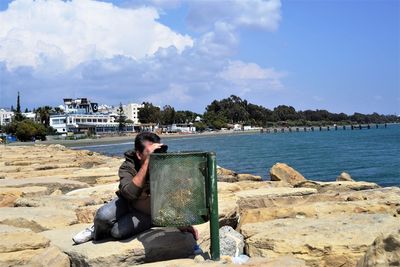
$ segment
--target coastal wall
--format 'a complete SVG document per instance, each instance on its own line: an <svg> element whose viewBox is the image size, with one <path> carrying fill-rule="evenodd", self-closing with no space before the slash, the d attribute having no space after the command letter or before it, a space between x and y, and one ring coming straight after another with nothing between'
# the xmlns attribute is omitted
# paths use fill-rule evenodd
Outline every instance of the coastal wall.
<svg viewBox="0 0 400 267"><path fill-rule="evenodd" d="M230 265L231 257L222 257L220 262L207 261L207 253L197 257L193 255L193 236L173 228L162 228L154 229L124 241L92 242L74 246L71 237L78 232L91 225L95 212L101 205L114 197L118 184L117 170L123 159L103 156L94 152L71 150L59 145L37 145L33 146L0 146L0 266L33 265L38 266L128 266L147 263L151 266L192 266L198 264L211 266ZM400 189L396 187L382 188L373 183L346 181L325 182L311 181L285 164L279 163L264 171L271 175L272 181L262 181L261 177L248 174L240 174L218 167L218 189L220 226L232 226L244 236L244 253L251 257L246 266L356 266L378 266L369 263L388 263L399 256L400 247L393 240L399 240L400 220ZM209 249L209 224L195 226L200 232L199 244L205 253Z"/></svg>

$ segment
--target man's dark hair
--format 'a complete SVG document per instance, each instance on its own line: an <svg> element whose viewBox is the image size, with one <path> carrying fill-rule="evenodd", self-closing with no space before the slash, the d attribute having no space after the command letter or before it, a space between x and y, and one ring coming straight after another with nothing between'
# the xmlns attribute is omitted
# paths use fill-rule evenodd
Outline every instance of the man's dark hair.
<svg viewBox="0 0 400 267"><path fill-rule="evenodd" d="M141 153L143 152L145 147L144 142L147 141L155 143L160 143L160 137L156 134L149 132L143 132L139 134L138 134L135 139L135 151L137 151Z"/></svg>

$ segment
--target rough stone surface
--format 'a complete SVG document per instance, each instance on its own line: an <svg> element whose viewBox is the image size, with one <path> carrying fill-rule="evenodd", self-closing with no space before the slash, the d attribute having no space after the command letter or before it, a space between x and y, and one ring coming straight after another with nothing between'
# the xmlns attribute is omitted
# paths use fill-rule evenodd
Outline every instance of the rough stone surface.
<svg viewBox="0 0 400 267"><path fill-rule="evenodd" d="M49 192L53 192L57 190L61 190L64 193L77 189L82 188L88 187L87 183L83 183L78 181L73 181L56 177L51 177L43 178L36 178L14 179L4 179L0 180L0 188L7 187L14 187L18 188L34 186L41 186L49 188Z"/></svg>
<svg viewBox="0 0 400 267"><path fill-rule="evenodd" d="M238 174L237 177L238 177L238 181L247 181L245 180L254 181L262 181L262 177L260 176L253 175L249 174Z"/></svg>
<svg viewBox="0 0 400 267"><path fill-rule="evenodd" d="M342 172L336 179L336 181L351 181L355 182L354 181L351 176L351 175L346 172Z"/></svg>
<svg viewBox="0 0 400 267"><path fill-rule="evenodd" d="M270 187L272 188L262 188L237 192L236 195L238 198L238 205L240 210L245 209L264 207L269 207L265 203L269 202L271 199L301 196L305 196L317 193L317 189L307 188L298 188L280 187L276 188Z"/></svg>
<svg viewBox="0 0 400 267"><path fill-rule="evenodd" d="M291 167L284 163L275 163L270 170L270 175L271 181L284 181L294 186L295 185L306 180L303 175L302 175Z"/></svg>
<svg viewBox="0 0 400 267"><path fill-rule="evenodd" d="M0 266L70 266L69 258L54 245L61 247L70 255L73 266L124 266L177 257L186 257L185 253L192 249L193 239L191 235L181 233L175 229L155 230L127 240L95 243L91 242L73 247L71 237L78 232L92 224L94 213L105 202L113 198L118 187L118 169L123 159L112 158L88 151L73 150L60 146L35 146L26 147L0 146L0 203L9 207L0 208L0 240L0 249ZM219 219L220 226L230 226L245 235L245 251L253 257L243 266L304 266L306 261L309 266L331 266L354 267L380 232L384 232L384 240L388 235L387 231L395 229L400 217L400 187L380 188L374 183L348 181L322 182L297 179L299 173L287 166L281 169L284 175L281 181L259 181L260 177L238 173L218 167L219 178L226 178L229 183L218 181ZM153 266L191 266L198 264L213 266L233 266L231 256L223 256L219 262L209 261L209 248L210 244L209 223L195 226L200 234L199 243L204 252L201 256L205 261L197 264L193 255L189 258L158 262ZM390 259L394 256L388 250L375 249L366 262L375 264L383 258ZM387 241L382 241L385 247L391 247ZM75 224L88 221L89 225Z"/></svg>
<svg viewBox="0 0 400 267"><path fill-rule="evenodd" d="M37 249L33 250L25 250L7 253L0 253L0 266L13 266L17 267L22 266L38 266L43 267L47 266L62 267L70 267L70 261L68 256L60 251L57 247L51 246L50 247Z"/></svg>
<svg viewBox="0 0 400 267"><path fill-rule="evenodd" d="M328 191L335 192L354 191L358 191L378 188L380 187L375 183L366 182L358 181L360 182L348 181L343 181L337 182L339 181L331 182L324 182L310 181L307 181L299 183L294 187L310 188L313 188L318 190L319 193L330 192Z"/></svg>
<svg viewBox="0 0 400 267"><path fill-rule="evenodd" d="M65 267L69 266L69 259L67 255L63 253L57 248L53 246L50 246L50 240L39 234L35 233L28 229L4 225L0 225L0 266L65 266Z"/></svg>
<svg viewBox="0 0 400 267"><path fill-rule="evenodd" d="M383 213L396 215L396 205L391 205L386 202L377 200L368 200L364 201L347 201L339 202L333 201L308 203L302 204L299 200L296 206L288 205L282 205L272 206L268 208L247 209L242 211L240 215L240 221L238 229L243 225L250 223L262 222L279 219L290 218L321 218L328 217L334 214L344 215L345 214L351 215L352 214L376 214ZM400 196L398 200L400 204Z"/></svg>
<svg viewBox="0 0 400 267"><path fill-rule="evenodd" d="M183 233L175 228L157 228L149 230L132 238L120 241L104 240L104 242L89 242L78 245L73 245L71 238L73 235L91 225L89 224L79 224L45 232L40 233L50 239L52 244L58 247L63 251L70 256L72 266L128 266L146 262L174 259L175 258L185 258L193 254L193 250L195 243L192 235L188 233Z"/></svg>
<svg viewBox="0 0 400 267"><path fill-rule="evenodd" d="M68 210L64 210L49 208L36 208L24 207L12 208L6 207L8 208L1 208L0 217L0 224L4 224L19 227L28 228L35 232L38 232L50 229L53 229L69 225L75 224L77 221L76 216L74 211Z"/></svg>
<svg viewBox="0 0 400 267"><path fill-rule="evenodd" d="M32 186L30 187L24 187L20 188L6 187L0 188L0 207L11 207L15 206L15 202L21 197L38 196L42 195L46 195L48 193L48 189L46 187L38 186Z"/></svg>
<svg viewBox="0 0 400 267"><path fill-rule="evenodd" d="M397 231L391 233L387 235L379 235L368 249L363 257L359 261L357 264L357 267L377 267L396 266L400 266L400 225Z"/></svg>
<svg viewBox="0 0 400 267"><path fill-rule="evenodd" d="M106 202L116 197L115 193L118 189L118 183L111 183L113 184L98 185L94 187L84 188L75 190L67 193L66 196L75 197L88 197L92 199L96 202Z"/></svg>
<svg viewBox="0 0 400 267"><path fill-rule="evenodd" d="M224 226L219 229L220 245L220 254L234 257L243 254L244 244L244 236L239 233L235 231L232 227L228 226Z"/></svg>
<svg viewBox="0 0 400 267"><path fill-rule="evenodd" d="M239 264L233 264L230 257L221 257L221 261L212 261L208 259L203 262L198 263L193 259L181 259L165 261L161 262L147 263L140 266L147 267L187 267L196 266L219 267L233 267L237 266L248 267L304 267L306 266L304 261L288 255L289 256L284 256L273 259L270 259L258 257L250 258L246 263L238 265Z"/></svg>
<svg viewBox="0 0 400 267"><path fill-rule="evenodd" d="M88 206L80 207L75 210L78 222L79 223L93 223L93 221L97 211L102 205L96 205L92 206Z"/></svg>
<svg viewBox="0 0 400 267"><path fill-rule="evenodd" d="M367 248L378 235L399 227L400 219L386 214L363 214L341 215L335 214L334 216L322 218L282 219L264 222L246 224L242 226L241 231L246 239L246 251L251 257L258 256L272 258L292 253L298 258L305 260L308 266L355 266L359 258L363 255Z"/></svg>

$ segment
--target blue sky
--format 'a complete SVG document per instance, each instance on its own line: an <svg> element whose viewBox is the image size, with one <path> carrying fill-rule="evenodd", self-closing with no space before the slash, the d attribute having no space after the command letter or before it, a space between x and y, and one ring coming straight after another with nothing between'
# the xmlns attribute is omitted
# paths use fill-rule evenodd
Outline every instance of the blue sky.
<svg viewBox="0 0 400 267"><path fill-rule="evenodd" d="M188 1L172 0L132 1L128 0L100 1L80 0L64 1L1 0L0 5L0 106L7 107L15 104L17 91L21 91L23 107L30 108L41 105L60 105L63 97L88 97L100 103L112 104L148 101L160 106L169 104L178 109L189 109L200 113L213 100L235 94L252 102L271 108L281 104L292 105L298 110L320 109L351 114L355 112L393 114L400 114L400 2L395 0L371 1L263 1L259 0L239 1Z"/></svg>

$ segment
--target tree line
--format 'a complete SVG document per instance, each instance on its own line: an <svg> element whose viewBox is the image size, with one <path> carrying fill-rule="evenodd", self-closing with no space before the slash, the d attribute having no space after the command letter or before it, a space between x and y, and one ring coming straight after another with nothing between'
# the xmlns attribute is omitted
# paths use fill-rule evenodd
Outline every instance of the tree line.
<svg viewBox="0 0 400 267"><path fill-rule="evenodd" d="M187 110L176 110L170 105L165 105L162 109L149 102L143 102L144 107L139 110L138 117L140 122L145 124L152 123L160 125L183 124L193 123L198 131L203 131L207 129L214 129L231 128L235 124L249 125L262 127L289 126L323 126L335 124L339 125L379 123L400 123L400 117L393 115L382 115L377 113L367 114L356 113L349 115L342 113L332 113L326 110L312 110L296 111L294 107L285 105L279 105L273 109L269 109L260 105L253 104L232 94L230 97L219 100L214 100L206 107L205 112L201 114ZM35 139L39 139L44 140L48 134L54 134L55 130L50 125L50 115L63 113L61 109L57 107L44 106L32 110L36 115L36 121L25 118L21 112L20 97L18 92L16 109L12 108L14 115L13 121L9 124L4 126L0 125L0 130L15 136L21 141L29 141ZM123 111L122 104L119 105L117 121L120 129L124 129L125 123L130 123L131 121L125 119ZM26 108L24 112L29 112ZM200 120L196 120L199 116Z"/></svg>
<svg viewBox="0 0 400 267"><path fill-rule="evenodd" d="M230 97L219 100L212 101L206 108L204 114L199 114L189 111L176 111L171 105L166 105L161 109L148 102L144 102L144 108L139 110L139 122L144 123L171 124L174 123L188 123L193 122L201 130L206 128L217 129L233 127L234 124L239 124L263 127L284 126L322 126L335 124L339 125L352 124L385 123L400 122L400 118L395 115L382 115L377 113L367 114L355 113L351 116L344 113L333 113L326 110L312 110L296 111L294 107L285 105L280 105L271 110L260 105L253 104L232 94ZM193 121L198 116L202 118L202 122L195 122Z"/></svg>

